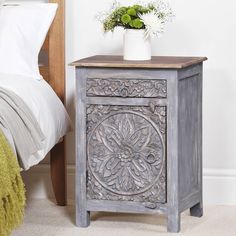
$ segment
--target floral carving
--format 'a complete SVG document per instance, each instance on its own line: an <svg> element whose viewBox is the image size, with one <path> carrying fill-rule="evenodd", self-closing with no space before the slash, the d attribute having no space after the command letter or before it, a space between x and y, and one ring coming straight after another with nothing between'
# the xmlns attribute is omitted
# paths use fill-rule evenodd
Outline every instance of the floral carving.
<svg viewBox="0 0 236 236"><path fill-rule="evenodd" d="M102 106L92 105L87 108L88 122L88 145L87 149L88 155L88 192L89 198L102 199L141 201L147 198L147 201L158 202L165 201L165 153L164 142L165 134L160 132L159 128L153 120L137 111L137 107L130 107L127 111L125 107L115 106ZM150 110L149 114L154 114Z"/></svg>
<svg viewBox="0 0 236 236"><path fill-rule="evenodd" d="M166 98L167 93L167 89L166 80L146 80L130 79L126 80L122 79L113 79L115 78L107 79L94 79L88 78L87 81L87 96L105 96L112 97L110 96L119 97L148 97L153 98L157 97L162 98Z"/></svg>

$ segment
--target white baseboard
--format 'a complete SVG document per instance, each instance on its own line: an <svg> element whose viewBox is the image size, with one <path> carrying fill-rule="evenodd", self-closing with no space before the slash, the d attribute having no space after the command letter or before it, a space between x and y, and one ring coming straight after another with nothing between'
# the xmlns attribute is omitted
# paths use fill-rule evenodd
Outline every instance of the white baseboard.
<svg viewBox="0 0 236 236"><path fill-rule="evenodd" d="M38 165L33 167L29 170L25 172L22 173L22 174L26 188L26 194L28 199L32 198L39 199L50 198L54 198L54 194L52 188L51 180L50 175L50 165L48 164L40 164ZM67 195L69 200L74 200L75 192L75 166L70 164L67 168Z"/></svg>
<svg viewBox="0 0 236 236"><path fill-rule="evenodd" d="M204 169L203 174L203 190L204 204L231 205L236 205L236 169ZM27 193L27 198L53 198L53 195L50 178L50 166L46 164L41 164L22 174L26 185ZM74 200L75 190L75 169L74 165L70 165L68 168L67 186L68 192L68 200Z"/></svg>
<svg viewBox="0 0 236 236"><path fill-rule="evenodd" d="M236 205L236 169L204 169L203 174L203 195L204 203L207 204L228 205Z"/></svg>

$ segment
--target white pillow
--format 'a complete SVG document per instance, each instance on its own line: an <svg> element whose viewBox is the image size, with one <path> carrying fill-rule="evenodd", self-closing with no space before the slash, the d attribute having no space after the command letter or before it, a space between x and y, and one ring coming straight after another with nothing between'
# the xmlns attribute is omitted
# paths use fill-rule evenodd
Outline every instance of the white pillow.
<svg viewBox="0 0 236 236"><path fill-rule="evenodd" d="M1 24L0 31L0 73L18 75L34 78L38 80L43 79L39 72L38 61L38 55L45 39L50 26L55 16L57 4L49 3L33 3L35 4L14 5L2 6L0 13L0 20Z"/></svg>
<svg viewBox="0 0 236 236"><path fill-rule="evenodd" d="M6 0L0 0L0 9L1 9L5 1Z"/></svg>

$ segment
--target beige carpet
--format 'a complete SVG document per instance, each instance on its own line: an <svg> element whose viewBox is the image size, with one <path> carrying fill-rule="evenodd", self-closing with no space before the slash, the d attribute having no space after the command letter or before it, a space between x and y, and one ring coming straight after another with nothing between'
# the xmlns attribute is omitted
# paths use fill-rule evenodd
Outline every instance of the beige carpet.
<svg viewBox="0 0 236 236"><path fill-rule="evenodd" d="M74 223L75 219L75 215L74 206L63 207L59 207L49 200L35 200L28 203L26 211L25 223L17 230L13 234L13 236L94 236L128 236L175 235L166 233L166 220L164 216L152 215L115 214L107 213L93 213L90 227L86 228L77 228ZM206 207L205 210L204 217L200 218L190 217L188 212L182 213L182 221L181 225L182 229L178 235L199 236L236 236L236 207L224 206L210 207Z"/></svg>

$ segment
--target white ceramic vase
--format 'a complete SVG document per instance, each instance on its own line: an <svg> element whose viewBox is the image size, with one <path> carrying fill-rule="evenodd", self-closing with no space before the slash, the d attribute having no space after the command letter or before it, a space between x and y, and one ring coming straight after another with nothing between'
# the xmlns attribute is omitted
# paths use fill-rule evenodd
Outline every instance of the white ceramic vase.
<svg viewBox="0 0 236 236"><path fill-rule="evenodd" d="M124 50L124 60L137 60L135 61L142 60L151 60L151 41L150 36L146 38L145 37L145 30L143 29L136 30L134 29L126 29L124 35L124 40L123 44Z"/></svg>

